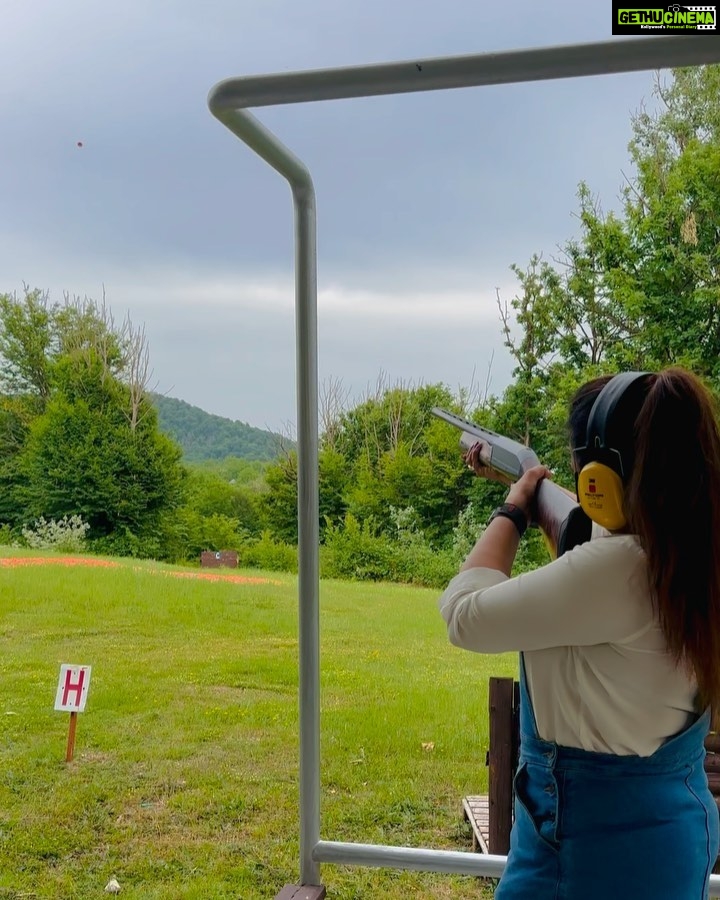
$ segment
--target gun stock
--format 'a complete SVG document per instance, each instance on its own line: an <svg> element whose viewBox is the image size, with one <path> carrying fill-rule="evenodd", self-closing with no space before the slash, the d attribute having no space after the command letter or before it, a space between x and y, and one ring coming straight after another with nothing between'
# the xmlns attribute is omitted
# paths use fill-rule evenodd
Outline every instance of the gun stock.
<svg viewBox="0 0 720 900"><path fill-rule="evenodd" d="M545 479L538 486L533 521L541 529L552 556L558 557L571 548L590 539L592 523L572 497L552 482ZM441 408L437 407L432 409L433 414L461 431L460 444L467 451L479 440L485 441L490 450L489 467L517 481L526 470L540 464L536 454L528 447L507 437L473 423Z"/></svg>

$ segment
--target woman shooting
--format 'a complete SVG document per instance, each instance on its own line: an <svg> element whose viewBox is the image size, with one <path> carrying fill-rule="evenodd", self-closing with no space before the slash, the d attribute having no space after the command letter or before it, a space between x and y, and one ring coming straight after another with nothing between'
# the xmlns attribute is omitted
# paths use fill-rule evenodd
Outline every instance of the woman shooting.
<svg viewBox="0 0 720 900"><path fill-rule="evenodd" d="M711 396L698 379L681 368L670 368L656 374L634 373L596 379L583 386L571 401L569 425L579 503L598 526L598 536L537 570L512 578L510 574L520 539L531 519L537 485L552 474L541 465L528 470L514 485L441 598L440 607L452 644L479 653L520 652L520 760L515 779L515 815L507 866L496 893L496 900L613 900L700 900L708 896L708 880L719 851L718 810L704 774L704 743L713 710L720 709L720 435ZM476 474L489 475L480 443L465 455Z"/></svg>

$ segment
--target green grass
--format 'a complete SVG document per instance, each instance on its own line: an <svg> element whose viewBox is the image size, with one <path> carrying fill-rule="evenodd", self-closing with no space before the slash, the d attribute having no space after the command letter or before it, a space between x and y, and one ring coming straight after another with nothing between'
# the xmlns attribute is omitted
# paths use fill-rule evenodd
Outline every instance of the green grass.
<svg viewBox="0 0 720 900"><path fill-rule="evenodd" d="M208 900L272 898L284 883L298 879L297 593L295 577L264 573L279 584L237 584L174 578L171 567L121 562L118 568L17 567L0 569L0 900L88 900L103 897L106 882L116 876L127 900ZM450 647L437 608L437 592L400 586L323 582L321 589L322 838L468 851L472 838L459 809L462 795L486 791L487 683L490 674L514 674L514 657L480 657ZM332 900L488 897L491 889L472 878L326 865L321 871ZM79 716L74 762L64 762L69 716L52 710L61 662L93 666L87 710Z"/></svg>

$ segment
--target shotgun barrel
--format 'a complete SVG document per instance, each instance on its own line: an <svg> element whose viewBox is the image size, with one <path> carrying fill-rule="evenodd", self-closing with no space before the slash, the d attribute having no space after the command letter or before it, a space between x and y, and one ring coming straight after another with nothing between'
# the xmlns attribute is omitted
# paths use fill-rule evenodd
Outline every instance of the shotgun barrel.
<svg viewBox="0 0 720 900"><path fill-rule="evenodd" d="M542 479L537 491L533 519L543 533L552 556L557 558L574 546L588 541L591 536L592 522L573 498L550 480ZM431 413L461 431L460 444L466 451L479 441L485 442L489 450L488 467L514 480L518 479L529 469L541 463L532 449L510 438L478 425L439 407L434 407Z"/></svg>

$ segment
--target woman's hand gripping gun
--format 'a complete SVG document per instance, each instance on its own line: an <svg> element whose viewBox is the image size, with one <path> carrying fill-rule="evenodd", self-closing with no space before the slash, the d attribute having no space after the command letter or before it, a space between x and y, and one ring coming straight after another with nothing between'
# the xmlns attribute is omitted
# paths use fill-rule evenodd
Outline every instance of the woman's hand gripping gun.
<svg viewBox="0 0 720 900"><path fill-rule="evenodd" d="M551 481L543 479L538 488L532 517L533 523L541 529L552 557L557 558L572 547L590 540L592 523L572 496ZM460 446L466 451L479 442L485 444L482 453L482 457L488 468L503 478L496 479L511 483L520 478L527 469L539 465L539 460L533 451L525 445L462 418L437 406L432 411L434 415L461 430Z"/></svg>

